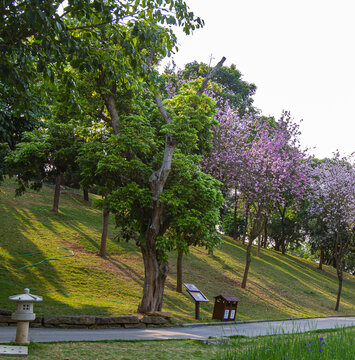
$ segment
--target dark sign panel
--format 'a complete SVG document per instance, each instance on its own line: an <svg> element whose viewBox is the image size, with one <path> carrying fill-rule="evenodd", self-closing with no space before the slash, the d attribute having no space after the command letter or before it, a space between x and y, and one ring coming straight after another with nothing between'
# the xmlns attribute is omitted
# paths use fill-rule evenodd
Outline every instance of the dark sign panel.
<svg viewBox="0 0 355 360"><path fill-rule="evenodd" d="M194 291L192 292L192 291L188 293L193 297L193 299L197 302L208 302L209 300L205 297L203 293L199 291Z"/></svg>
<svg viewBox="0 0 355 360"><path fill-rule="evenodd" d="M199 291L199 290L195 285L191 284L184 284L186 283L182 284L187 288L188 291Z"/></svg>

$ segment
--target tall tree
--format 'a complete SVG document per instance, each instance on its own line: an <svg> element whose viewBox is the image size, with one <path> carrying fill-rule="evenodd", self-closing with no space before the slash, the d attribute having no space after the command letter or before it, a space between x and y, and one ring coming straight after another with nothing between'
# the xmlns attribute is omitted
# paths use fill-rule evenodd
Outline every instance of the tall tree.
<svg viewBox="0 0 355 360"><path fill-rule="evenodd" d="M201 171L198 165L198 159L196 156L186 155L177 152L167 184L167 188L162 195L162 201L165 206L165 217L169 219L169 227L164 236L164 242L170 246L170 250L175 250L178 252L177 265L177 291L182 293L182 261L183 255L188 253L191 246L202 246L211 251L219 244L221 240L216 230L216 225L219 221L219 211L223 201L218 182L211 176Z"/></svg>
<svg viewBox="0 0 355 360"><path fill-rule="evenodd" d="M214 133L211 152L202 160L207 171L224 183L226 188L233 189L235 196L234 206L236 211L239 198L244 201L245 217L244 233L248 234L249 240L246 257L246 265L242 284L242 288L246 286L247 279L251 258L251 248L253 240L258 237L264 226L265 218L269 218L276 205L294 204L304 196L307 186L307 166L302 165L303 153L299 151L297 138L298 128L291 120L290 116L286 113L277 123L271 119L255 116L246 116L242 117L226 103L223 108L219 109L217 118L219 124Z"/></svg>
<svg viewBox="0 0 355 360"><path fill-rule="evenodd" d="M349 162L347 158L341 158L337 152L332 159L327 159L314 169L313 174L314 181L311 205L309 210L311 215L315 217L320 217L327 225L329 235L332 235L334 252L338 279L338 291L335 309L338 312L340 302L345 262L345 258L350 247L354 245L355 237L355 172L354 168Z"/></svg>
<svg viewBox="0 0 355 360"><path fill-rule="evenodd" d="M160 199L165 187L171 168L174 153L178 145L192 148L196 147L199 140L198 134L205 128L208 129L212 121L213 108L213 104L212 100L203 94L207 86L208 81L223 64L226 58L223 58L212 71L199 85L198 89L182 87L178 95L166 101L166 108L159 95L155 94L154 99L157 106L166 123L165 126L166 132L163 158L158 169L151 174L149 181L152 195L153 207L149 217L149 221L144 240L140 244L145 266L145 278L143 296L142 300L139 306L139 311L144 313L153 310L161 310L165 280L167 275L168 269L167 263L163 260L156 246L157 240L164 229L162 226L164 213L163 212L163 205ZM186 129L189 130L187 134Z"/></svg>
<svg viewBox="0 0 355 360"><path fill-rule="evenodd" d="M62 179L63 173L69 169L76 166L75 160L81 143L80 138L75 130L75 126L71 124L56 123L52 121L48 121L39 128L24 134L24 138L22 142L18 144L15 150L6 158L9 168L10 175L16 175L18 186L15 194L20 195L28 188L39 190L42 186L44 181L55 179L55 187L53 205L51 211L57 213L59 206L60 187Z"/></svg>

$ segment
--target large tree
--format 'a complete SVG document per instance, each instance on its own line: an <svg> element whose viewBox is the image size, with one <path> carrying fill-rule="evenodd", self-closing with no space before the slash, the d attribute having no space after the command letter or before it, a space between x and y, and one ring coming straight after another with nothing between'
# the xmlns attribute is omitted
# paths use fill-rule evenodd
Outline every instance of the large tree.
<svg viewBox="0 0 355 360"><path fill-rule="evenodd" d="M163 156L157 169L150 175L149 182L151 191L152 207L149 216L148 226L145 230L145 235L140 244L145 266L145 277L143 297L139 307L139 311L144 312L161 309L163 296L164 286L168 270L167 264L163 259L157 246L159 238L165 233L164 222L164 203L161 199L170 173L173 160L174 153L178 146L183 149L196 148L201 140L198 135L203 134L208 136L209 132L207 131L211 124L213 112L213 101L203 93L208 83L209 78L213 75L213 71L202 82L196 82L190 86L184 86L175 97L166 101L164 106L162 99L156 94L154 95L155 102L165 121L164 129L166 134L165 136ZM224 59L214 68L215 72L223 63Z"/></svg>

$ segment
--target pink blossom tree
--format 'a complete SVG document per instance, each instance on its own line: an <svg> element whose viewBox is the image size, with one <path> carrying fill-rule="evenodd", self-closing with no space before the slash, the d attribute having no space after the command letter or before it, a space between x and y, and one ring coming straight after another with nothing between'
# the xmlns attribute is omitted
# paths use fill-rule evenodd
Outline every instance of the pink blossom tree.
<svg viewBox="0 0 355 360"><path fill-rule="evenodd" d="M239 112L231 107L227 101L223 102L219 101L220 106L217 110L215 118L219 124L213 128L213 136L211 140L211 148L209 153L204 156L201 163L204 170L223 183L223 192L226 193L232 191L234 195L233 208L234 206L234 225L233 238L236 239L237 230L236 225L239 195L240 177L241 173L237 170L242 168L244 160L245 152L250 136L249 125L254 120L249 116L240 117Z"/></svg>
<svg viewBox="0 0 355 360"><path fill-rule="evenodd" d="M334 252L338 281L338 291L335 309L338 312L340 302L342 286L345 257L351 245L354 245L355 239L355 170L353 166L346 157L340 157L339 153L335 153L332 159L326 159L322 162L313 171L313 181L311 203L309 211L312 216L321 220L324 224L329 236L333 238Z"/></svg>
<svg viewBox="0 0 355 360"><path fill-rule="evenodd" d="M300 150L297 136L299 132L297 124L294 124L288 113L284 113L279 122L256 116L247 116L242 118L225 103L216 115L219 125L215 130L211 152L203 159L203 165L207 171L223 183L225 187L234 189L235 197L235 208L237 203L237 198L243 199L246 222L246 228L249 240L246 253L246 264L242 284L242 288L246 287L247 278L251 261L251 247L253 242L262 230L265 218L269 217L271 213L277 206L284 207L294 204L305 196L308 183L307 166L302 164L305 155Z"/></svg>
<svg viewBox="0 0 355 360"><path fill-rule="evenodd" d="M294 212L299 210L300 202L307 199L311 182L310 167L311 157L307 156L305 151L301 149L299 138L300 133L299 124L294 122L289 112L284 111L278 123L279 129L283 134L281 142L283 144L281 156L283 165L280 179L280 184L281 200L276 201L276 211L280 217L281 233L280 242L275 242L275 250L279 251L281 246L282 254L285 254L288 241L285 231L285 217L287 212Z"/></svg>

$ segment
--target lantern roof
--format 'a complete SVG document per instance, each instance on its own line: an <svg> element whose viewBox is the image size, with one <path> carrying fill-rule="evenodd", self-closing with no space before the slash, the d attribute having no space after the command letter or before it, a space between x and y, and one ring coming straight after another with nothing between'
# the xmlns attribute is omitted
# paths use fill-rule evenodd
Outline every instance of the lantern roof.
<svg viewBox="0 0 355 360"><path fill-rule="evenodd" d="M29 293L29 289L27 288L25 288L23 294L15 295L13 296L9 296L9 300L25 302L36 302L41 301L44 299L40 296L34 295Z"/></svg>

